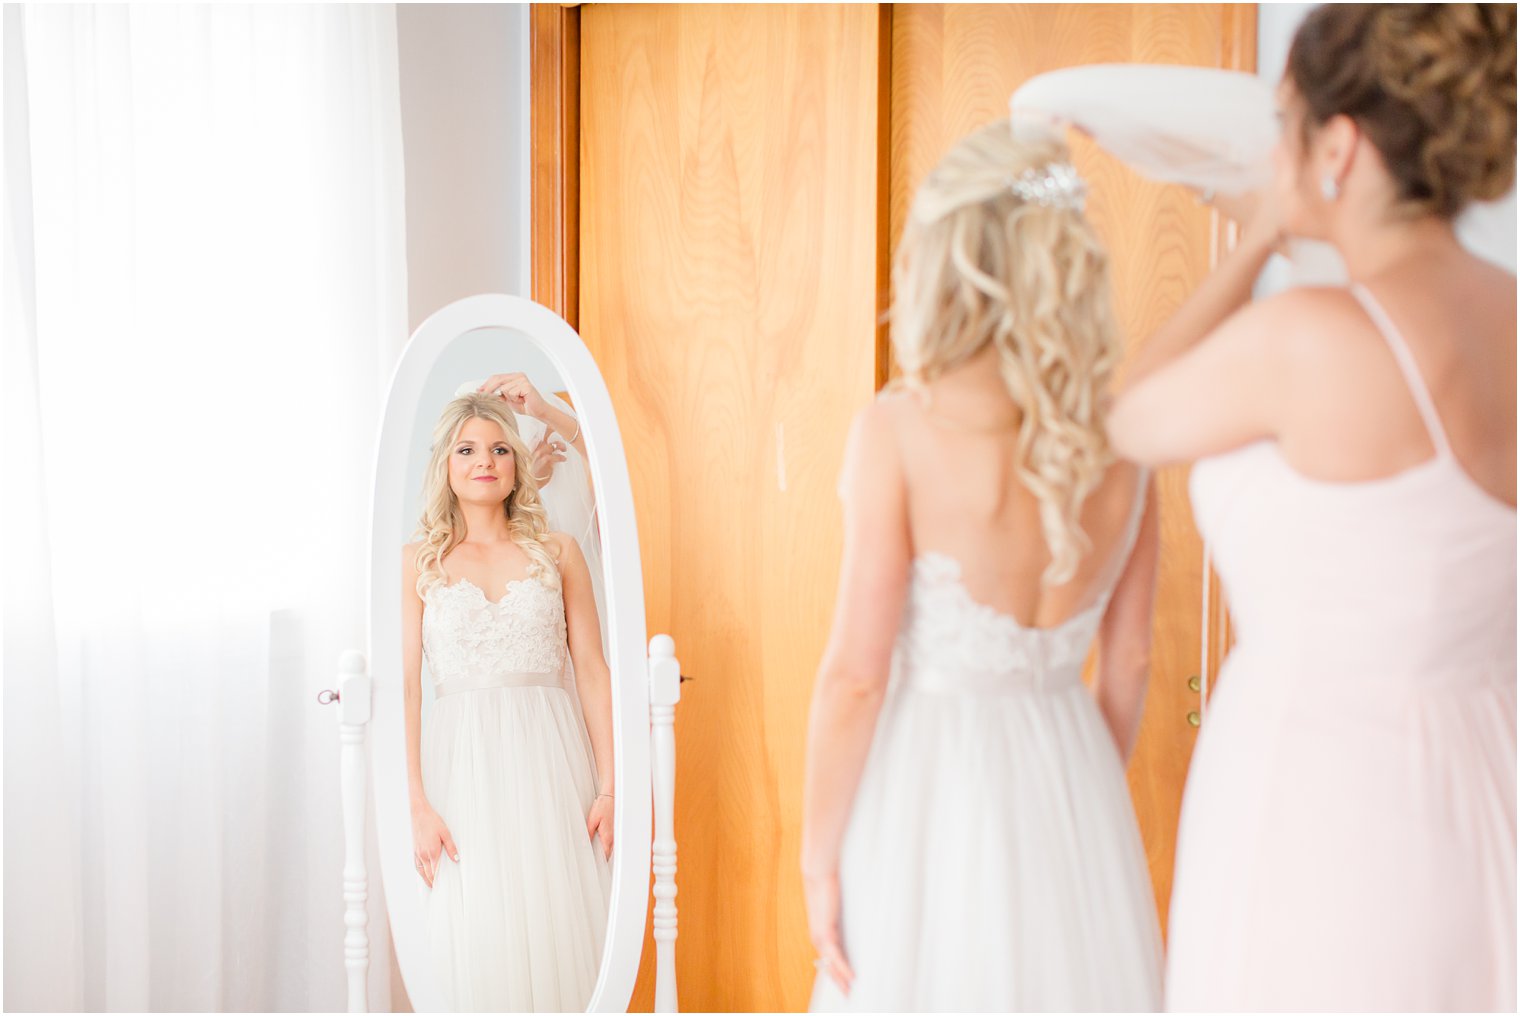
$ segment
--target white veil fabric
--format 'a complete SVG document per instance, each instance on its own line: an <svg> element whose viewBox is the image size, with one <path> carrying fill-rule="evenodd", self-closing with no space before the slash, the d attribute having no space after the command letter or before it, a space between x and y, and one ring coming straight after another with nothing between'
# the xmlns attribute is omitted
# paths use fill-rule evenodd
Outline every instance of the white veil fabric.
<svg viewBox="0 0 1520 1016"><path fill-rule="evenodd" d="M1062 137L1069 126L1090 136L1102 147L1148 178L1226 194L1244 194L1262 186L1270 180L1270 155L1277 138L1273 88L1253 74L1193 67L1134 64L1110 64L1066 68L1033 77L1015 92L1010 101L1011 124L1016 138Z"/></svg>
<svg viewBox="0 0 1520 1016"><path fill-rule="evenodd" d="M1069 127L1090 136L1098 145L1148 178L1224 195L1243 195L1270 181L1272 152L1278 133L1273 86L1251 73L1207 68L1137 64L1102 64L1061 69L1034 77L1019 88L1010 98L1010 121L1016 138L1061 138ZM1470 251L1513 272L1516 266L1514 189L1505 198L1469 208L1456 222L1458 236ZM1322 242L1295 240L1290 248L1290 285L1345 283L1346 269L1334 247Z"/></svg>

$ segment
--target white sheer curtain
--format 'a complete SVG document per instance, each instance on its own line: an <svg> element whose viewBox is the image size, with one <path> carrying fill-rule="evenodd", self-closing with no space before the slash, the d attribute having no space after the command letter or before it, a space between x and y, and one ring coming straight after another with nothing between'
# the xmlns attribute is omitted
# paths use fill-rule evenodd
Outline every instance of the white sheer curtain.
<svg viewBox="0 0 1520 1016"><path fill-rule="evenodd" d="M5 11L4 480L5 1004L8 1009L327 1010L344 1008L340 837L335 719L314 697L333 683L339 650L364 645L367 505L379 402L406 334L403 189L394 6L6 6ZM372 1007L388 1008L385 928L378 890L371 893Z"/></svg>

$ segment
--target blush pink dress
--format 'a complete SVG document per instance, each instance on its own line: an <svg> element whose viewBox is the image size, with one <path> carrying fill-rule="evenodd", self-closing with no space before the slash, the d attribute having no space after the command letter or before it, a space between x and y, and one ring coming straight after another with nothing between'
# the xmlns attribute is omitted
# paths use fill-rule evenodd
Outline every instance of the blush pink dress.
<svg viewBox="0 0 1520 1016"><path fill-rule="evenodd" d="M1353 288L1399 363L1437 452L1431 460L1386 479L1362 483L1321 483L1295 472L1271 442L1257 443L1196 464L1191 481L1195 512L1227 591L1237 634L1196 746L1181 814L1169 933L1167 1008L1175 1010L1516 1010L1516 513L1477 485L1458 463L1406 343L1367 291Z"/></svg>

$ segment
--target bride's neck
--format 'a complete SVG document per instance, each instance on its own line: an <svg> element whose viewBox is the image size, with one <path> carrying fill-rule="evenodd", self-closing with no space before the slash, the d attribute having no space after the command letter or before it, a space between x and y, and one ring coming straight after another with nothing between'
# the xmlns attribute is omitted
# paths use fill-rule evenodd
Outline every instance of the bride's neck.
<svg viewBox="0 0 1520 1016"><path fill-rule="evenodd" d="M998 351L989 343L971 357L937 377L928 387L936 409L963 422L999 426L1012 425L1018 421L1019 414L1000 372Z"/></svg>
<svg viewBox="0 0 1520 1016"><path fill-rule="evenodd" d="M465 521L465 541L473 543L492 543L509 541L511 537L507 519L499 504L473 504L461 502L460 509Z"/></svg>

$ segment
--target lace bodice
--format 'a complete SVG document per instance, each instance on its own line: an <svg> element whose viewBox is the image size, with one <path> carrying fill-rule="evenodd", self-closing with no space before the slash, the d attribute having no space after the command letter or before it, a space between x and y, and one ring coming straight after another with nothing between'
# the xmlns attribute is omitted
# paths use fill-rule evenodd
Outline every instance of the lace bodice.
<svg viewBox="0 0 1520 1016"><path fill-rule="evenodd" d="M908 597L896 647L896 665L900 678L917 688L953 693L987 694L1068 686L1080 683L1081 669L1091 648L1108 599L1107 592L1093 605L1059 625L1047 628L1026 627L1011 616L974 600L962 582L960 562L944 554L933 552L919 555L913 562Z"/></svg>
<svg viewBox="0 0 1520 1016"><path fill-rule="evenodd" d="M433 681L441 688L452 682L470 682L489 675L508 672L558 674L565 669L568 649L562 593L532 577L509 582L501 599L493 601L478 587L464 578L447 585L435 585L425 596L422 624L423 649Z"/></svg>
<svg viewBox="0 0 1520 1016"><path fill-rule="evenodd" d="M1082 670L1092 648L1111 597L1133 553L1145 513L1150 471L1139 469L1126 523L1115 547L1117 566L1089 605L1055 626L1026 626L1015 617L977 600L965 585L961 560L939 550L917 550L911 562L907 593L894 646L892 676L894 685L953 695L992 695L1080 687Z"/></svg>

